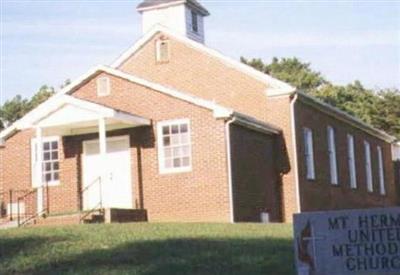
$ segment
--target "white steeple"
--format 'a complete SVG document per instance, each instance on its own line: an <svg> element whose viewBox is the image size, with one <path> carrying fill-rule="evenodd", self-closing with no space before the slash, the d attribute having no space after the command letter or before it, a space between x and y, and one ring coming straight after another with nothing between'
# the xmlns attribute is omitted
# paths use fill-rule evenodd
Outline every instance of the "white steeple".
<svg viewBox="0 0 400 275"><path fill-rule="evenodd" d="M138 5L137 9L142 15L142 29L144 34L151 29L154 25L159 24L203 44L205 39L204 30L204 17L208 16L209 12L199 3L195 0L145 0Z"/></svg>

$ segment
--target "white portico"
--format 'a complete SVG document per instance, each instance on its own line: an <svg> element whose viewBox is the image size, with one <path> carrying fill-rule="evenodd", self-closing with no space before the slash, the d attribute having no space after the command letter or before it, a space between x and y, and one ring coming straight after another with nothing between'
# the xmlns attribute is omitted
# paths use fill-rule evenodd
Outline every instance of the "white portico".
<svg viewBox="0 0 400 275"><path fill-rule="evenodd" d="M58 180L58 176L50 175L47 169L54 170L51 161L58 157L57 153L50 150L60 147L55 143L46 143L50 138L66 136L70 136L94 133L98 133L98 139L83 143L82 174L82 192L86 191L83 197L83 209L88 210L97 207L109 207L128 208L132 206L132 189L130 165L129 140L128 136L116 138L106 138L106 131L150 125L150 120L141 117L67 95L62 95L48 104L46 109L24 125L25 128L34 128L36 132L34 140L36 145L33 154L34 159L32 184L37 190L37 213L44 213L43 192L45 186L54 184Z"/></svg>

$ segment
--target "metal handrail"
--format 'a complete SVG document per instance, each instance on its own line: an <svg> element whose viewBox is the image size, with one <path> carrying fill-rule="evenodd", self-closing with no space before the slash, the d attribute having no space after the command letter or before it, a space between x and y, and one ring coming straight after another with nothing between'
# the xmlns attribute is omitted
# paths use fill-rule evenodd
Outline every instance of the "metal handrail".
<svg viewBox="0 0 400 275"><path fill-rule="evenodd" d="M23 226L27 224L31 221L43 215L47 212L47 209L44 209L40 212L38 212L30 216L22 221L20 220L20 216L18 216L18 227L19 227Z"/></svg>
<svg viewBox="0 0 400 275"><path fill-rule="evenodd" d="M13 219L13 207L14 197L16 197L18 201L18 196L17 198L18 193L26 193L30 191L27 189L8 189L10 190L0 192L0 203L4 203L6 208L7 213L4 217L4 218L8 218L11 222ZM7 209L7 199L4 198L8 195L8 205L9 209ZM3 217L0 213L0 217L2 217L3 219Z"/></svg>
<svg viewBox="0 0 400 275"><path fill-rule="evenodd" d="M86 192L91 188L97 183L98 183L99 189L99 202L91 209L87 211L81 211L80 219L80 223L81 222L88 216L93 213L97 211L99 211L101 212L103 207L102 196L102 177L100 176L96 178L90 184L83 189L82 188L81 195L83 201L84 193ZM85 213L83 216L82 213Z"/></svg>
<svg viewBox="0 0 400 275"><path fill-rule="evenodd" d="M96 178L90 183L90 184L83 189L82 189L81 193L83 194L85 192L94 185L98 182L101 182L101 176L100 176Z"/></svg>
<svg viewBox="0 0 400 275"><path fill-rule="evenodd" d="M25 225L29 222L44 214L48 213L48 207L42 208L44 209L40 212L36 212L32 214L23 220L21 222L21 216L20 203L21 201L25 201L27 197L37 193L37 189L34 189L29 192L17 198L17 221L18 227L20 227ZM46 193L47 197L46 199L47 201L49 200L48 195L48 185L44 185L46 186L41 187L46 189ZM27 214L28 213L24 213L25 217Z"/></svg>

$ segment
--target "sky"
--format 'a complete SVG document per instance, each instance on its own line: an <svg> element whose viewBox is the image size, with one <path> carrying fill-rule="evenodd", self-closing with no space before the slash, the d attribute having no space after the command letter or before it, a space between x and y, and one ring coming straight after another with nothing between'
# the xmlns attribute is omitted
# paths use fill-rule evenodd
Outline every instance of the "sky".
<svg viewBox="0 0 400 275"><path fill-rule="evenodd" d="M317 1L259 1L253 0L241 1L204 0L200 2L212 13L206 20L205 32L206 38L206 45L237 60L242 56L249 58L256 57L269 61L274 57L298 57L303 61L311 63L313 69L321 72L324 77L336 84L345 84L359 79L367 88L400 88L400 1L347 1L343 0ZM58 88L67 78L72 80L99 64L109 65L125 50L141 37L141 16L134 10L139 1L79 1L75 0L61 1L55 0L47 1L0 0L1 10L1 41L0 104L18 94L29 98L44 84Z"/></svg>

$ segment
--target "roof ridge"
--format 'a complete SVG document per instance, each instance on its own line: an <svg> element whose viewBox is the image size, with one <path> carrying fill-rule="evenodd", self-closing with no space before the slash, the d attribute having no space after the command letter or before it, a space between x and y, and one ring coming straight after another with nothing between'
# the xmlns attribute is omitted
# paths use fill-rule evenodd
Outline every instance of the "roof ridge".
<svg viewBox="0 0 400 275"><path fill-rule="evenodd" d="M179 34L164 26L159 24L157 24L116 59L111 65L112 68L116 68L120 66L129 58L134 54L155 35L160 32L166 33L167 34L182 42L187 44L194 48L204 52L207 54L219 59L226 65L234 68L270 86L272 88L267 88L268 94L275 95L288 94L293 92L297 89L284 82L269 75L259 71L251 67L221 53L217 50L213 49Z"/></svg>

